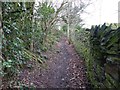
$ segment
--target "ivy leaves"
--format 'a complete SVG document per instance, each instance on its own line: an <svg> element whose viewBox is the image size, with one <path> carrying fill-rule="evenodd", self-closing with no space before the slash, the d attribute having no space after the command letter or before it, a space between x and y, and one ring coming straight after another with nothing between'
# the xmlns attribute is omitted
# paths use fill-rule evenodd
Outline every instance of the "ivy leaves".
<svg viewBox="0 0 120 90"><path fill-rule="evenodd" d="M3 14L2 12L3 18L3 31L4 35L3 42L2 50L3 56L2 56L4 60L3 61L2 65L4 73L8 74L9 75L11 73L17 73L16 70L19 70L24 63L26 58L24 55L24 51L23 53L24 48L29 47L30 42L29 39L29 37L30 39L32 34L29 34L32 32L32 28L31 27L32 23L31 16L33 12L33 2L20 2L22 3L14 2L5 2L2 4ZM27 35L27 37L24 36ZM23 7L24 5L24 9Z"/></svg>

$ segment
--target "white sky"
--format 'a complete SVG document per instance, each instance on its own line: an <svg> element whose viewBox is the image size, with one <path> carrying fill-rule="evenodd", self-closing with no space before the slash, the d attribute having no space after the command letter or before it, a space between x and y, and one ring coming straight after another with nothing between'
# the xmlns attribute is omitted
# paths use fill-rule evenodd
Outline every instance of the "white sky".
<svg viewBox="0 0 120 90"><path fill-rule="evenodd" d="M92 4L90 5L86 8L86 12L90 13L88 14L83 14L82 17L84 21L85 25L85 27L89 27L90 29L91 25L96 25L106 23L118 23L118 3L120 0L91 0ZM47 1L52 1L58 5L64 0L49 0ZM43 0L39 0L37 1L41 1Z"/></svg>
<svg viewBox="0 0 120 90"><path fill-rule="evenodd" d="M107 23L118 23L118 3L120 0L92 0L93 4L92 4L86 8L87 12L89 12L89 14L84 14L82 15L84 19L86 25L84 26L90 27L91 25L102 24L106 22Z"/></svg>

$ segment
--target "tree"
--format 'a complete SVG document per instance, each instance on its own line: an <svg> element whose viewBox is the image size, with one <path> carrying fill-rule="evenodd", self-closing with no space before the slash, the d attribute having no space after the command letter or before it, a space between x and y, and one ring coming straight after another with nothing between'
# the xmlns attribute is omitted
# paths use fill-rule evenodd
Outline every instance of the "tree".
<svg viewBox="0 0 120 90"><path fill-rule="evenodd" d="M39 2L39 5L38 6L34 6L36 7L35 16L34 15L35 22L36 24L34 25L36 29L34 33L36 33L37 37L37 38L34 38L34 43L37 47L42 45L43 46L44 46L48 35L50 35L52 29L54 25L55 25L59 18L59 14L66 3L64 2L61 3L60 7L56 8L53 6L53 2L49 2L45 1L46 2ZM37 33L40 32L42 32L38 34L40 35L37 35ZM39 41L36 39L38 39L39 36ZM36 37L36 36L34 36L35 37ZM37 41L39 42L36 42ZM42 44L40 45L39 44Z"/></svg>
<svg viewBox="0 0 120 90"><path fill-rule="evenodd" d="M81 14L84 13L85 8L90 4L90 0L89 0L86 2L83 0L75 1L77 0L71 1L73 0L69 0L67 4L64 8L61 13L61 17L64 22L68 25L68 32L67 30L68 34L68 39L70 36L71 31L75 31L74 30L77 25L82 25L81 21L82 23L83 21L81 17ZM76 3L77 1L77 5Z"/></svg>
<svg viewBox="0 0 120 90"><path fill-rule="evenodd" d="M2 3L0 1L0 61L2 58L2 34L3 36L2 32L3 34L2 27L2 8L1 7Z"/></svg>
<svg viewBox="0 0 120 90"><path fill-rule="evenodd" d="M5 75L12 76L16 73L18 72L24 63L28 58L24 55L24 49L30 50L30 43L32 32L32 27L31 29L32 21L33 5L35 3L31 2L3 2L2 5L2 27L4 35L2 42L2 59L3 57L2 63L2 67Z"/></svg>

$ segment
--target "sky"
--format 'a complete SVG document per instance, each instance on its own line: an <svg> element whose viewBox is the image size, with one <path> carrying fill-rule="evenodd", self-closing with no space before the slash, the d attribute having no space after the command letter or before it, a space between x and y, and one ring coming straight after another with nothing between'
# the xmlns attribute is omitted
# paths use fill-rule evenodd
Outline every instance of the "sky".
<svg viewBox="0 0 120 90"><path fill-rule="evenodd" d="M86 8L86 10L88 13L87 14L83 14L82 16L84 19L83 18L85 25L85 27L91 27L91 25L96 25L106 23L118 23L118 3L120 0L92 0L93 3L89 6Z"/></svg>
<svg viewBox="0 0 120 90"><path fill-rule="evenodd" d="M92 24L93 25L97 25L105 23L118 23L118 3L120 0L91 0L92 5L91 3L85 10L87 13L82 14L83 22L84 20L85 25L84 27L90 28ZM64 0L49 0L52 1L58 5L60 5L60 3ZM78 1L80 0L75 0Z"/></svg>
<svg viewBox="0 0 120 90"><path fill-rule="evenodd" d="M90 28L92 24L93 25L96 25L106 23L118 23L118 3L120 0L91 0L92 5L91 3L86 9L86 12L88 13L83 14L82 17L84 21L85 25L84 27L86 27ZM58 5L62 0L57 0ZM57 1L55 0L54 0L52 1Z"/></svg>

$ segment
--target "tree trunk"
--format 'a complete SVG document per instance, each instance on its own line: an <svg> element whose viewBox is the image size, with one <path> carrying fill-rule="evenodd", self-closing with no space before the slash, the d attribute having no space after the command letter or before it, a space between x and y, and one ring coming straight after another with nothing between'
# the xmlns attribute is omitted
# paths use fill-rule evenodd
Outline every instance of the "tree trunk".
<svg viewBox="0 0 120 90"><path fill-rule="evenodd" d="M68 12L67 10L68 14L68 21L67 25L68 23L67 34L68 39L69 41L70 31L69 19L69 1L68 3Z"/></svg>
<svg viewBox="0 0 120 90"><path fill-rule="evenodd" d="M1 5L2 7L2 2L0 2L0 72L2 72L2 66L1 68L2 64L2 59L3 61L2 54L2 38L3 34L2 25L2 9ZM0 87L2 84L1 79L0 81ZM1 90L1 86L0 88Z"/></svg>
<svg viewBox="0 0 120 90"><path fill-rule="evenodd" d="M2 33L3 35L2 26L2 6L1 8L2 3L1 5L2 2L0 2L0 61L2 57L2 35L3 37Z"/></svg>
<svg viewBox="0 0 120 90"><path fill-rule="evenodd" d="M31 38L30 51L33 52L34 52L34 44L33 35ZM34 15L34 11L33 9L33 13L32 16L33 14L32 21L32 33L34 33L34 26L35 20ZM35 5L34 3L33 7L34 9Z"/></svg>

